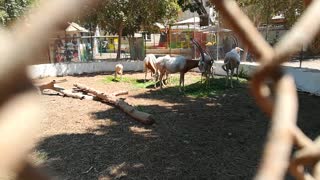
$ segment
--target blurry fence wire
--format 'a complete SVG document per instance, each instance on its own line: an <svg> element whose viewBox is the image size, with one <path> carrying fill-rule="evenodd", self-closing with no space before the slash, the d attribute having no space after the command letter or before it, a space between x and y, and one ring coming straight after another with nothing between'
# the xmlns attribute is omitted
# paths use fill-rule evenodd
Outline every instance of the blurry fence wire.
<svg viewBox="0 0 320 180"><path fill-rule="evenodd" d="M296 123L298 106L296 88L292 77L283 73L280 67L281 63L287 61L289 56L299 51L302 45L311 42L320 29L320 14L320 0L304 0L309 6L294 27L273 48L265 41L248 18L233 0L211 0L223 15L230 20L232 27L249 47L262 65L252 78L252 92L258 104L272 119L272 124L261 163L255 179L282 179L288 169L297 179L320 179L320 160L319 140L312 141L297 127ZM9 172L15 171L18 179L50 179L31 164L26 155L35 143L36 131L40 117L39 107L34 99L32 82L26 75L26 65L31 64L36 61L35 52L46 46L50 33L70 16L75 13L79 6L85 3L93 4L97 1L87 0L53 0L47 1L34 11L28 22L33 28L25 28L25 23L21 22L16 24L11 32L2 31L0 34L1 38L0 51L3 58L0 62L0 95L0 145L1 149L0 156L0 177ZM300 148L291 157L292 145L296 145ZM266 84L266 80L273 80L272 86ZM307 167L312 167L310 171Z"/></svg>
<svg viewBox="0 0 320 180"><path fill-rule="evenodd" d="M251 91L255 98L257 103L266 114L271 117L272 122L261 163L255 178L256 180L283 179L288 169L293 177L295 177L300 180L305 179L320 179L320 164L318 160L320 159L320 144L319 140L312 141L300 130L296 124L298 103L296 89L294 81L292 77L284 73L280 67L281 63L290 60L290 56L300 51L301 47L305 44L310 44L319 31L320 27L320 0L305 0L306 10L290 31L286 33L282 39L272 48L263 38L246 15L241 10L234 0L211 0L217 8L230 22L233 29L248 46L261 64L259 69L252 77ZM294 145L300 147L291 155L292 149ZM268 85L266 82L272 80L273 83Z"/></svg>
<svg viewBox="0 0 320 180"><path fill-rule="evenodd" d="M49 48L49 56L50 62L55 63L83 62L87 62L99 60L116 59L118 48L118 36L94 36L73 34L73 36L68 35L65 37L58 37L50 39ZM140 51L143 55L143 44L132 43L129 47L129 39L125 37L122 37L120 56L119 59L135 59L136 54ZM132 50L133 53L131 53L131 48Z"/></svg>
<svg viewBox="0 0 320 180"><path fill-rule="evenodd" d="M33 85L26 72L26 66L37 61L37 57L35 55L46 47L50 36L62 23L66 23L69 18L76 14L81 5L92 5L96 3L96 0L53 0L49 1L42 1L41 5L37 8L33 9L28 17L28 23L21 21L13 25L11 31L1 30L0 35L1 39L0 46L1 59L0 64L0 83L1 87L0 92L0 145L1 149L0 154L0 178L5 177L12 172L16 173L15 179L48 179L48 177L35 168L27 157L27 153L32 149L35 144L36 132L40 118L41 111L33 93Z"/></svg>

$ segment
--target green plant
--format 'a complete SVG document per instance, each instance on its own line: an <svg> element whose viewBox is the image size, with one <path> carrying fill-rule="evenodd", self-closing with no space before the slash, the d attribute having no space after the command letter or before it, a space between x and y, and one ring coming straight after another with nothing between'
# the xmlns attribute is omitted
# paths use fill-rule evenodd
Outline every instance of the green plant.
<svg viewBox="0 0 320 180"><path fill-rule="evenodd" d="M249 78L248 71L244 70L244 68L242 67L240 67L239 74L238 74L240 78L250 79Z"/></svg>

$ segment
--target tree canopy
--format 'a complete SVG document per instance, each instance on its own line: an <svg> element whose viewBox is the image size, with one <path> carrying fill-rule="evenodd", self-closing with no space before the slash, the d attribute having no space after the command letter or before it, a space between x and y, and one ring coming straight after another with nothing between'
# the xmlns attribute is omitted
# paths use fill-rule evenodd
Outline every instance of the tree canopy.
<svg viewBox="0 0 320 180"><path fill-rule="evenodd" d="M163 24L169 23L177 18L180 8L176 1L177 0L164 0L160 1L156 0L147 0L149 1L141 0L124 0L112 1L104 0L99 11L98 19L98 23L104 25L109 32L114 33L118 33L119 29L123 29L127 33L132 35L135 32L142 29L148 28L148 26L152 26L156 22L165 23Z"/></svg>
<svg viewBox="0 0 320 180"><path fill-rule="evenodd" d="M178 5L176 0L147 0L149 1L141 0L118 0L116 1L102 0L96 15L97 23L103 26L109 33L117 34L121 37L124 33L127 35L132 35L136 32L140 30L146 30L153 26L154 23L157 22L168 24L176 19L180 10L180 6ZM119 38L117 59L120 55L121 39Z"/></svg>
<svg viewBox="0 0 320 180"><path fill-rule="evenodd" d="M6 26L10 24L17 19L21 17L36 0L0 0L0 23L2 26Z"/></svg>
<svg viewBox="0 0 320 180"><path fill-rule="evenodd" d="M239 4L244 10L249 17L254 21L256 25L262 23L264 23L268 24L272 17L278 14L283 14L286 20L284 25L288 28L292 26L294 22L295 22L302 12L304 10L303 1L281 0L236 0ZM259 23L256 21L260 21Z"/></svg>
<svg viewBox="0 0 320 180"><path fill-rule="evenodd" d="M183 11L190 10L192 12L196 12L200 15L207 14L207 13L204 7L202 2L204 1L200 0L178 0L178 4L179 4ZM209 1L207 1L208 3L206 4L209 4Z"/></svg>

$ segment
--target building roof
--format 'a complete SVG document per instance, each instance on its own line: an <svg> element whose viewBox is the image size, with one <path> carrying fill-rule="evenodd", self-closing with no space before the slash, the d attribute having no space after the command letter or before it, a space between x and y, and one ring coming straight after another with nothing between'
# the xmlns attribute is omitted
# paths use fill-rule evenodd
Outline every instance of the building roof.
<svg viewBox="0 0 320 180"><path fill-rule="evenodd" d="M186 25L191 24L189 25L194 24L199 24L200 22L200 18L198 17L194 17L187 19L171 24L174 25Z"/></svg>
<svg viewBox="0 0 320 180"><path fill-rule="evenodd" d="M72 22L67 24L69 24L69 25L65 30L65 31L70 32L75 32L73 31L80 32L90 32L88 30L83 27L82 27L76 23Z"/></svg>

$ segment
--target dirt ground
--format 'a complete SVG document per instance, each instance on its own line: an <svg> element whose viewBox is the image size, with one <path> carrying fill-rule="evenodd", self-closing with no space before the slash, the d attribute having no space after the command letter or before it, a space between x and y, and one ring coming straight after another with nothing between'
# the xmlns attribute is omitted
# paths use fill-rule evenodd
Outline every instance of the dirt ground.
<svg viewBox="0 0 320 180"><path fill-rule="evenodd" d="M93 76L48 78L40 80L44 82L54 79L58 80L67 79L67 81L58 85L70 89L74 83L81 83L104 92L111 93L120 90L129 90L129 95L123 96L127 102L143 111L153 114L156 120L155 124L151 126L142 125L112 106L95 101L73 99L52 94L41 96L41 102L45 109L46 116L41 123L40 141L35 149L34 154L40 166L45 168L49 174L58 179L78 180L83 179L188 179L206 179L233 180L252 179L259 163L268 128L269 121L256 105L245 84L233 89L226 89L222 94L203 98L197 98L180 94L176 87L167 87L178 93L165 94L168 91L161 91L150 88L135 88L125 83L103 83L104 75L91 75ZM320 133L320 110L320 97L299 93L300 106L299 111L299 125L306 134L313 139ZM140 79L145 76L141 73L125 74L125 76ZM192 76L200 76L194 73L188 73L186 79Z"/></svg>

